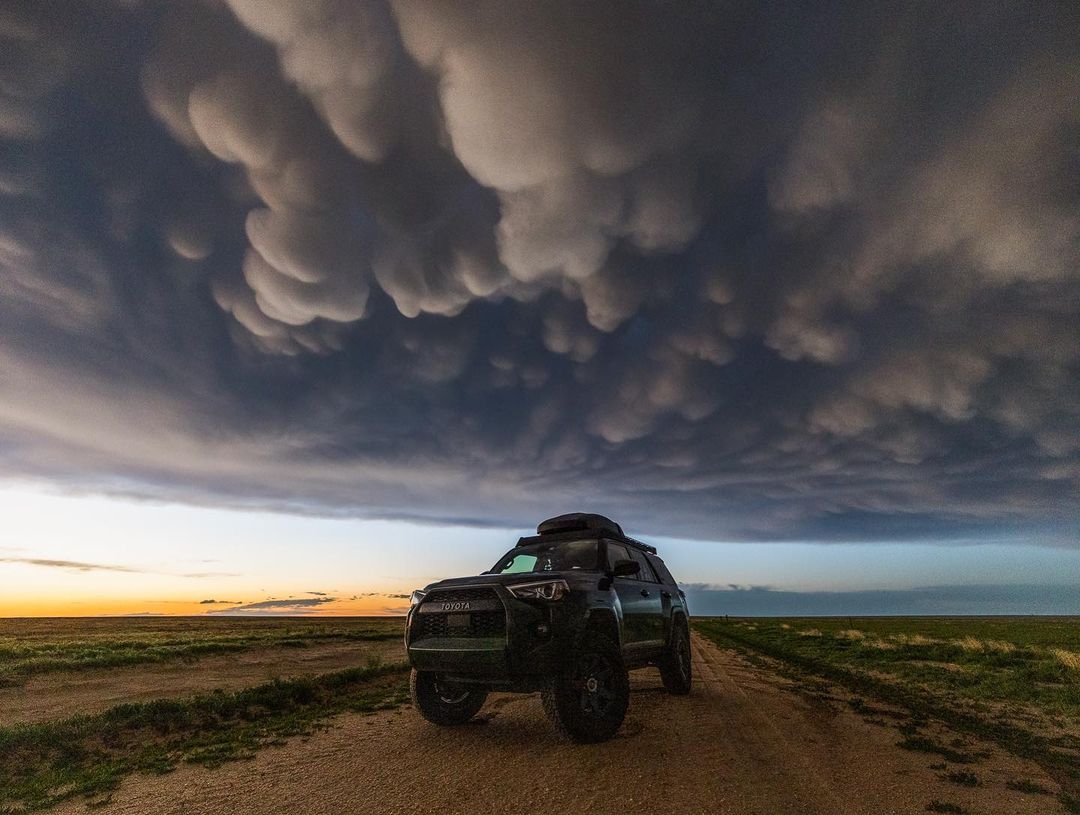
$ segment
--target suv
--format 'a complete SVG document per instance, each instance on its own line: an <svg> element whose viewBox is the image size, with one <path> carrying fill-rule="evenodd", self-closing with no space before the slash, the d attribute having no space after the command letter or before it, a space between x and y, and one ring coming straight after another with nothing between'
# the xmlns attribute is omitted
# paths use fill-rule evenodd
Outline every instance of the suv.
<svg viewBox="0 0 1080 815"><path fill-rule="evenodd" d="M617 523L597 514L573 513L541 522L535 536L524 537L488 571L479 576L442 580L412 593L405 637L411 671L410 689L414 705L427 720L439 725L460 725L475 716L490 691L541 692L545 711L561 735L578 742L597 742L611 738L621 726L629 701L628 669L657 665L665 688L673 694L688 694L692 684L687 601L654 548L626 536Z"/></svg>

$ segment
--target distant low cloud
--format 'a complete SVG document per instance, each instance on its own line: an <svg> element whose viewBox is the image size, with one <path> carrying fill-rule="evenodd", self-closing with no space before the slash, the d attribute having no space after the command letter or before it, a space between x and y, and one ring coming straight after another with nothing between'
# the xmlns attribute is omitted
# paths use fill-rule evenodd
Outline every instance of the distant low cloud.
<svg viewBox="0 0 1080 815"><path fill-rule="evenodd" d="M23 557L5 557L0 557L0 563L22 564L50 568L64 569L85 572L95 572L99 571L138 574L168 574L191 579L200 579L230 577L240 576L233 572L200 572L176 573L147 568L123 565L98 563L58 559Z"/></svg>
<svg viewBox="0 0 1080 815"><path fill-rule="evenodd" d="M127 566L54 559L38 558L10 557L0 557L0 563L12 563L80 571L84 572L97 571L128 573L145 573L148 570Z"/></svg>
<svg viewBox="0 0 1080 815"><path fill-rule="evenodd" d="M243 601L222 600L210 599L205 599L198 602L201 605L235 605Z"/></svg>
<svg viewBox="0 0 1080 815"><path fill-rule="evenodd" d="M957 585L889 590L870 590L835 592L796 592L763 587L715 587L704 584L685 584L682 589L686 592L691 613L696 615L767 616L977 615L992 614L1032 615L1036 614L1069 615L1080 614L1080 585L1057 584L1045 585L1018 584L1012 585Z"/></svg>
<svg viewBox="0 0 1080 815"><path fill-rule="evenodd" d="M335 602L337 598L329 597L315 597L317 598L279 599L265 600L227 608L210 610L207 614L227 615L231 614L242 615L287 615L308 614L327 604Z"/></svg>

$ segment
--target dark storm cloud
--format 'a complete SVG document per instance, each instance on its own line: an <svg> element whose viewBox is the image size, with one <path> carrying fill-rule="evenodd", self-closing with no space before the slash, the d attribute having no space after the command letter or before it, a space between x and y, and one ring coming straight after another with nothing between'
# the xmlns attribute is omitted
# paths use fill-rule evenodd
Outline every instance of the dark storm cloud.
<svg viewBox="0 0 1080 815"><path fill-rule="evenodd" d="M1080 513L1080 163L1080 21L1072 4L889 7L849 3L756 7L587 2L264 0L120 3L8 2L0 24L0 282L0 464L6 473L110 492L289 511L519 525L579 506L611 513L637 532L749 539L957 538L995 536L1075 547Z"/></svg>

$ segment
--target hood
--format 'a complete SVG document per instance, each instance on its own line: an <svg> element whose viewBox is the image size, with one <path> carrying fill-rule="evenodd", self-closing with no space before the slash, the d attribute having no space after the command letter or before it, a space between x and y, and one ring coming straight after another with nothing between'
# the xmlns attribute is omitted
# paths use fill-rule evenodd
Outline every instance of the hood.
<svg viewBox="0 0 1080 815"><path fill-rule="evenodd" d="M559 571L501 574L486 574L464 577L449 578L431 583L423 588L424 591L462 586L491 585L512 585L551 579L562 579L571 584L594 583L600 580L604 576L598 572L587 572L579 570Z"/></svg>

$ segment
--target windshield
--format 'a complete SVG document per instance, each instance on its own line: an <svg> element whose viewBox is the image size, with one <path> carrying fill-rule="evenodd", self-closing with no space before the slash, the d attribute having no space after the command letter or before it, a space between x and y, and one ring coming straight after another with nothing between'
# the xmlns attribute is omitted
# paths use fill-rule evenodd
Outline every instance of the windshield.
<svg viewBox="0 0 1080 815"><path fill-rule="evenodd" d="M528 546L516 547L508 553L491 569L491 573L502 574L576 570L589 571L598 571L598 544L596 540L578 540L552 543L541 543Z"/></svg>

